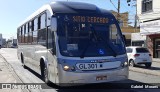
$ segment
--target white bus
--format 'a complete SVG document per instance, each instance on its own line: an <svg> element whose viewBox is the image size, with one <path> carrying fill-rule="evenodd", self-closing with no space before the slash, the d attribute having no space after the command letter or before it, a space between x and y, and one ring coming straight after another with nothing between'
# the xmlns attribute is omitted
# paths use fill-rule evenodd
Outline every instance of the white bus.
<svg viewBox="0 0 160 92"><path fill-rule="evenodd" d="M86 83L84 84L93 83L98 83L115 81L124 80L128 78L128 67L127 58L124 40L118 23L113 14L106 10L99 8L96 6L91 4L74 2L66 2L60 1L62 2L53 2L47 5L45 5L30 16L23 22L20 25L17 29L18 47L18 56L24 67L28 67L32 69L41 75L43 79L47 84L49 81L56 84L71 83L75 84L78 83Z"/></svg>

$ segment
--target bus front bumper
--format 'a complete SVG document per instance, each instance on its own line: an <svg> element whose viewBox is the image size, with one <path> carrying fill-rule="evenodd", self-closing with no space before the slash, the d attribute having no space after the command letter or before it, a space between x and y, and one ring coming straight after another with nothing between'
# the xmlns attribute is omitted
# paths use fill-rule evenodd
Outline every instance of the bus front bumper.
<svg viewBox="0 0 160 92"><path fill-rule="evenodd" d="M63 70L59 70L62 72L59 72L59 84L60 84L64 85L63 84L68 86L69 85L80 85L85 84L98 83L102 83L116 81L124 80L128 79L129 71L128 72L128 67L125 67L125 68L110 70L94 71L78 72L68 72Z"/></svg>

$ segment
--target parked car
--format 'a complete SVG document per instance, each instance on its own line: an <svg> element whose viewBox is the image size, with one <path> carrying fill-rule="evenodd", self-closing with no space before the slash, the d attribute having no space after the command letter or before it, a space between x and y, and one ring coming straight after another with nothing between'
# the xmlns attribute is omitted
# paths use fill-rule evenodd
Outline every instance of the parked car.
<svg viewBox="0 0 160 92"><path fill-rule="evenodd" d="M147 48L134 46L129 46L131 47L126 47L127 54L128 58L129 65L135 67L137 65L141 64L145 64L146 68L150 68L152 64L152 59L151 55L148 50Z"/></svg>

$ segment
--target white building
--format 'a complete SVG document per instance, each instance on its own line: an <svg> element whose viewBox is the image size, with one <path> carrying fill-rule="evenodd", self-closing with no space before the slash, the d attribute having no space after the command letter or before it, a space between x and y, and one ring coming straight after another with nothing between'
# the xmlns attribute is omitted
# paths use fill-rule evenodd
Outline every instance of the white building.
<svg viewBox="0 0 160 92"><path fill-rule="evenodd" d="M160 0L137 0L137 13L140 24L140 34L142 35L146 35L147 37L147 41L146 39L147 45L147 46L149 50L153 56L153 58L160 58Z"/></svg>
<svg viewBox="0 0 160 92"><path fill-rule="evenodd" d="M141 33L133 33L132 32L131 37L132 46L139 46L146 47L146 36L144 35L139 34Z"/></svg>

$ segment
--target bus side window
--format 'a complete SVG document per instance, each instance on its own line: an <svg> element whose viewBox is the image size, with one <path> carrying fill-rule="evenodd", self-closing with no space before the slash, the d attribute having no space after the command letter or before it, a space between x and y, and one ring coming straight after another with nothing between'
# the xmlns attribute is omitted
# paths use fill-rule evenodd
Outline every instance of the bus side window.
<svg viewBox="0 0 160 92"><path fill-rule="evenodd" d="M23 25L21 28L22 33L21 38L21 40L22 38L21 43L24 43L24 34Z"/></svg>
<svg viewBox="0 0 160 92"><path fill-rule="evenodd" d="M25 24L25 31L26 29L25 34L25 42L27 45L28 41L28 24Z"/></svg>
<svg viewBox="0 0 160 92"><path fill-rule="evenodd" d="M21 42L21 31L19 27L18 29L18 35L17 33L18 37L17 35L19 45Z"/></svg>
<svg viewBox="0 0 160 92"><path fill-rule="evenodd" d="M48 49L51 49L53 47L52 42L52 35L51 28L49 27L47 27L48 31Z"/></svg>
<svg viewBox="0 0 160 92"><path fill-rule="evenodd" d="M28 25L29 26L28 39L28 43L31 44L32 44L32 22L30 21Z"/></svg>
<svg viewBox="0 0 160 92"><path fill-rule="evenodd" d="M37 26L39 27L37 28L41 28L38 30L38 44L39 44L46 47L46 32L47 34L46 25L46 14L45 13L41 15L40 18L39 20L38 18L38 22L41 24Z"/></svg>
<svg viewBox="0 0 160 92"><path fill-rule="evenodd" d="M33 20L34 24L33 37L33 44L37 44L37 35L38 23L38 19L36 18Z"/></svg>

